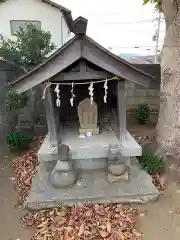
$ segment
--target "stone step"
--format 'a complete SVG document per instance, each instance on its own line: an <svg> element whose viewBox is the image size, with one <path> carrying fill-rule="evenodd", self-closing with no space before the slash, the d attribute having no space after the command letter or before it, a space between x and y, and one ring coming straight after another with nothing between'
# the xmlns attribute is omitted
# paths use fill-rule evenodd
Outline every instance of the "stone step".
<svg viewBox="0 0 180 240"><path fill-rule="evenodd" d="M131 173L127 182L126 181L118 183L109 183L107 180L107 173L101 170L95 171L83 172L76 184L69 188L63 189L55 189L51 184L47 175L44 176L41 181L35 176L33 179L32 188L30 194L27 199L25 203L25 207L34 210L56 207L62 204L69 205L80 203L102 203L106 202L119 203L144 203L148 201L156 200L159 196L159 192L156 188L152 183L152 178L145 172L141 170L137 173L133 174L134 169L133 168L129 170Z"/></svg>

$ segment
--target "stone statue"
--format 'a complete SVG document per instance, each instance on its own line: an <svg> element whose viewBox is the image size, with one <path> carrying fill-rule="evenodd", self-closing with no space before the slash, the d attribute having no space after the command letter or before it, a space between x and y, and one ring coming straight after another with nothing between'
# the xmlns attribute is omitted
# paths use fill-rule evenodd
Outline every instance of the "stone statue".
<svg viewBox="0 0 180 240"><path fill-rule="evenodd" d="M98 113L98 108L96 103L94 101L92 105L90 99L87 98L85 99L79 103L78 108L78 114L80 126L79 132L81 133L79 134L85 134L88 132L92 132L93 135L95 135L99 134L99 129L97 125Z"/></svg>

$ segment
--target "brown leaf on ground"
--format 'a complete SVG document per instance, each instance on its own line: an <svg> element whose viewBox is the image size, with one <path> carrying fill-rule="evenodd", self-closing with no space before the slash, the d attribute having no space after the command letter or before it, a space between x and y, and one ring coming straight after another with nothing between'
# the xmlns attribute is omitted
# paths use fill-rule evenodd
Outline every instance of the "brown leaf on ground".
<svg viewBox="0 0 180 240"><path fill-rule="evenodd" d="M179 210L175 210L177 211L174 213L179 214L180 214L180 209L177 209Z"/></svg>
<svg viewBox="0 0 180 240"><path fill-rule="evenodd" d="M25 154L21 156L18 157L12 161L12 167L14 171L15 175L16 176L11 177L11 179L14 183L19 194L19 201L18 205L22 205L28 195L29 192L31 188L32 180L33 175L37 172L39 163L38 162L37 153L38 149L34 148L35 149L32 149ZM39 137L38 140L37 145L40 145L44 139L44 137Z"/></svg>
<svg viewBox="0 0 180 240"><path fill-rule="evenodd" d="M166 189L167 185L167 181L164 176L160 176L162 175L158 173L151 175L153 182L153 183L161 193L163 191Z"/></svg>
<svg viewBox="0 0 180 240"><path fill-rule="evenodd" d="M84 224L82 222L79 229L78 237L79 235L79 237L84 234L84 229L85 231L84 226Z"/></svg>
<svg viewBox="0 0 180 240"><path fill-rule="evenodd" d="M107 226L107 232L110 233L111 233L111 223L108 222L106 226Z"/></svg>
<svg viewBox="0 0 180 240"><path fill-rule="evenodd" d="M143 235L135 230L136 218L138 213L136 209L129 208L128 206L124 206L119 204L92 204L88 205L75 205L65 211L60 208L56 208L51 210L44 210L37 213L29 213L22 219L22 224L29 227L33 226L37 228L37 233L31 240L42 240L46 239L53 240L57 240L61 239L66 240L109 240L143 240Z"/></svg>
<svg viewBox="0 0 180 240"><path fill-rule="evenodd" d="M28 152L22 156L18 157L12 161L12 167L15 173L15 177L14 177L13 181L19 194L19 204L21 205L25 200L31 188L32 181L32 177L37 170L38 168L37 151L36 149L32 149L32 150Z"/></svg>

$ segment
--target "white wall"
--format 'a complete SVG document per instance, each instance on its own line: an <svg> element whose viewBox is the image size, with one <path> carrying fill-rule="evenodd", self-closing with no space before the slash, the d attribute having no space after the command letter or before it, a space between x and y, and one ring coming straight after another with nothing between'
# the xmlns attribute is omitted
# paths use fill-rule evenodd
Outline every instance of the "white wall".
<svg viewBox="0 0 180 240"><path fill-rule="evenodd" d="M50 31L52 36L52 40L55 44L58 47L62 46L68 39L70 34L68 26L65 20L63 15L60 11L60 10L45 3L44 3L40 0L8 0L8 1L2 4L0 4L0 34L1 34L6 38L12 37L11 36L10 20L28 20L41 21L41 29L48 31ZM62 24L62 29L64 30L61 30L61 22ZM61 32L63 32L63 38L61 33Z"/></svg>

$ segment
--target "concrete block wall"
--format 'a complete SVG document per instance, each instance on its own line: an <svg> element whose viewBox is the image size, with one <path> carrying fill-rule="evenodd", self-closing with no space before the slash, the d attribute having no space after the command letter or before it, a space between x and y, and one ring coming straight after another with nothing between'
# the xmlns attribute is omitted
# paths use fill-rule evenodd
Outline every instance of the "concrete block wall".
<svg viewBox="0 0 180 240"><path fill-rule="evenodd" d="M6 137L9 127L8 116L6 110L5 104L6 100L6 95L8 88L8 83L14 79L15 77L20 75L23 71L13 64L7 61L0 59L0 161L6 154L7 150L6 141Z"/></svg>
<svg viewBox="0 0 180 240"><path fill-rule="evenodd" d="M127 111L133 111L137 108L138 104L143 103L148 103L149 107L150 107L151 111L157 111L159 110L160 96L160 90L156 88L147 88L149 89L142 88L139 86L135 84L131 83L127 83L126 86L127 105Z"/></svg>
<svg viewBox="0 0 180 240"><path fill-rule="evenodd" d="M151 82L149 87L147 88L142 87L133 83L127 83L126 86L127 106L127 111L132 112L137 108L138 104L146 102L149 106L152 112L158 112L159 108L160 100L160 78L161 80L160 65L158 64L139 64L135 65L134 63L134 66L154 77Z"/></svg>

